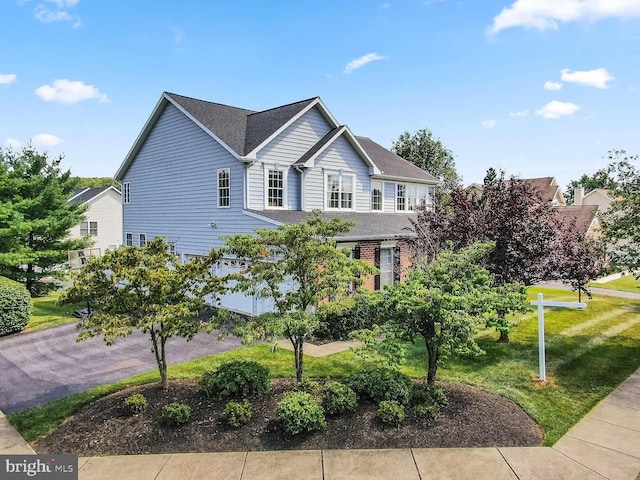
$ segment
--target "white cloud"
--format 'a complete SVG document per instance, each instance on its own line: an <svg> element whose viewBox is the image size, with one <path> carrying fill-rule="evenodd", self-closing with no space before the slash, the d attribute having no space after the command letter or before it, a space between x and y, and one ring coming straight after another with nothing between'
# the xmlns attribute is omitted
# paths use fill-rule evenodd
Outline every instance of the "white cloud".
<svg viewBox="0 0 640 480"><path fill-rule="evenodd" d="M529 111L527 110L522 110L524 111L510 112L509 115L511 117L523 117L528 115Z"/></svg>
<svg viewBox="0 0 640 480"><path fill-rule="evenodd" d="M497 120L486 120L481 122L481 125L486 128L494 128L497 122L495 121Z"/></svg>
<svg viewBox="0 0 640 480"><path fill-rule="evenodd" d="M549 81L545 82L544 87L546 90L553 91L558 91L563 88L563 84L558 82Z"/></svg>
<svg viewBox="0 0 640 480"><path fill-rule="evenodd" d="M590 86L603 89L609 88L608 82L614 80L613 76L609 74L605 68L596 69L587 71L578 71L572 72L568 69L563 69L561 72L561 77L563 81L568 82L578 83L586 86Z"/></svg>
<svg viewBox="0 0 640 480"><path fill-rule="evenodd" d="M79 0L44 0L50 3L53 3L60 9L67 7L75 7L79 2Z"/></svg>
<svg viewBox="0 0 640 480"><path fill-rule="evenodd" d="M67 79L54 80L53 85L44 85L36 89L35 93L44 101L52 101L64 104L75 104L81 101L95 99L102 103L109 101L106 95L102 93L95 87L91 85L86 85L81 81L71 81Z"/></svg>
<svg viewBox="0 0 640 480"><path fill-rule="evenodd" d="M19 149L21 148L23 144L19 140L11 138L7 138L4 143L5 147L15 149Z"/></svg>
<svg viewBox="0 0 640 480"><path fill-rule="evenodd" d="M382 6L383 9L387 9L391 7L391 4L389 3L384 3Z"/></svg>
<svg viewBox="0 0 640 480"><path fill-rule="evenodd" d="M37 134L32 139L32 143L37 146L46 147L52 147L62 143L63 140L59 137L49 134Z"/></svg>
<svg viewBox="0 0 640 480"><path fill-rule="evenodd" d="M355 70L356 70L371 62L381 60L387 59L389 57L379 55L376 53L370 53L358 58L353 60L346 64L344 71L345 74L348 74Z"/></svg>
<svg viewBox="0 0 640 480"><path fill-rule="evenodd" d="M41 0L41 2L35 6L35 18L44 23L48 23L66 21L73 22L72 27L77 28L81 26L82 22L79 16L70 14L67 9L76 7L80 0ZM50 8L48 4L53 4Z"/></svg>
<svg viewBox="0 0 640 480"><path fill-rule="evenodd" d="M552 101L543 106L541 109L536 111L536 114L548 119L557 119L563 116L571 115L578 111L581 108L579 106L570 102L566 102Z"/></svg>
<svg viewBox="0 0 640 480"><path fill-rule="evenodd" d="M558 24L581 20L593 22L608 18L630 18L640 16L640 0L517 0L509 6L504 8L493 20L493 24L486 31L490 34L496 34L502 30L514 27L533 28L541 31L549 29L558 30Z"/></svg>
<svg viewBox="0 0 640 480"><path fill-rule="evenodd" d="M41 5L36 7L35 16L37 19L44 23L50 23L60 21L71 21L72 17L67 12L59 10L50 10L45 7Z"/></svg>
<svg viewBox="0 0 640 480"><path fill-rule="evenodd" d="M17 76L14 74L4 74L0 73L0 84L8 84L12 83L16 80Z"/></svg>

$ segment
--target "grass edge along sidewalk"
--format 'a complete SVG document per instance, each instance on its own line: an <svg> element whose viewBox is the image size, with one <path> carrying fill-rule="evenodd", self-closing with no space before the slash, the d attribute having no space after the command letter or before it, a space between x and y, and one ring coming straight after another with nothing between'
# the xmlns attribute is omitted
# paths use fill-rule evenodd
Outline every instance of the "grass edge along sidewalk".
<svg viewBox="0 0 640 480"><path fill-rule="evenodd" d="M640 301L595 295L586 310L548 309L546 315L548 382L543 385L534 381L537 376L537 324L535 311L524 315L512 332L510 344L498 344L495 331L480 331L477 341L486 352L482 357L451 360L439 371L441 380L467 383L504 396L516 402L541 425L545 433L544 445L552 445L600 401L640 366ZM10 416L9 420L28 441L32 441L54 428L84 405L108 394L136 385L157 381L157 373L152 371L129 379L96 388ZM225 361L242 358L259 361L270 369L273 377L292 377L291 353L283 350L271 354L267 345L256 345L191 361L168 368L170 378L195 378ZM306 360L308 378L342 378L362 366L362 361L351 352L344 352L320 358L310 357ZM401 369L416 379L424 377L424 346L418 342L408 347L407 362ZM574 293L558 290L531 288L532 299L538 292L544 292L546 297L564 301L576 301Z"/></svg>

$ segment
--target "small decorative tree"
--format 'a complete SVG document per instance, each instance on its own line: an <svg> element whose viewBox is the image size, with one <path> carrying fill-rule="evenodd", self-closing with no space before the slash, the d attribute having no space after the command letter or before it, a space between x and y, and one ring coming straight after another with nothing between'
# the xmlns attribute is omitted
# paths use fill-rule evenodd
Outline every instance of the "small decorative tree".
<svg viewBox="0 0 640 480"><path fill-rule="evenodd" d="M191 340L202 328L210 328L211 324L195 317L207 307L206 296L220 294L223 290L223 279L212 276L212 267L219 258L219 252L213 251L206 257L196 258L183 265L169 252L169 246L161 236L147 242L145 247L127 247L112 251L107 251L103 257L91 257L82 269L74 275L74 285L64 294L62 301L72 302L86 300L91 304L93 311L91 315L81 320L78 326L78 341L101 335L108 346L114 344L117 338L129 336L134 329L149 335L163 387L167 385L167 364L165 348L168 339L176 336Z"/></svg>
<svg viewBox="0 0 640 480"><path fill-rule="evenodd" d="M245 270L229 278L236 283L232 289L274 301L274 311L260 315L239 326L236 331L245 341L272 336L284 336L289 339L293 347L297 382L303 381L303 344L313 333L319 324L315 309L324 300L338 301L348 293L349 285L360 285L362 276L374 274L375 269L362 261L350 258L343 251L336 248L335 237L347 232L352 225L336 217L329 221L323 219L318 212L313 212L308 220L300 223L283 225L275 229L257 229L255 234L237 234L227 238L224 252L248 264Z"/></svg>

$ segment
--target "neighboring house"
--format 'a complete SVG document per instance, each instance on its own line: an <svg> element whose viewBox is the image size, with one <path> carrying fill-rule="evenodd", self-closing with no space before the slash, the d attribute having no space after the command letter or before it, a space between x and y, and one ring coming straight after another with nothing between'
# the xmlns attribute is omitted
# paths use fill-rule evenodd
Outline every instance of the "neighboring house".
<svg viewBox="0 0 640 480"><path fill-rule="evenodd" d="M595 189L585 194L585 189L582 187L576 187L574 190L574 205L592 205L599 206L602 212L606 212L614 200L610 195L610 191L607 189Z"/></svg>
<svg viewBox="0 0 640 480"><path fill-rule="evenodd" d="M555 206L564 206L566 203L560 187L554 177L543 177L539 178L522 179L523 182L532 186L539 191L543 200L550 203Z"/></svg>
<svg viewBox="0 0 640 480"><path fill-rule="evenodd" d="M72 228L69 234L71 238L78 238L89 235L93 242L92 249L94 254L102 255L108 249L114 249L122 244L122 215L121 192L113 186L108 187L76 189L69 201L88 205L84 220L78 225Z"/></svg>
<svg viewBox="0 0 640 480"><path fill-rule="evenodd" d="M559 213L560 219L568 222L575 221L575 226L579 231L583 233L584 237L595 238L599 236L601 232L601 224L599 216L602 210L596 205L568 205L556 207Z"/></svg>
<svg viewBox="0 0 640 480"><path fill-rule="evenodd" d="M153 237L164 236L174 252L187 261L223 244L225 235L299 222L309 217L311 211L320 210L327 219L337 215L356 224L348 234L336 239L339 247L351 250L353 255L378 266L381 274L364 282L372 290L399 281L411 261L408 237L409 218L420 204L432 205L437 179L368 138L355 136L347 126L340 125L318 96L313 98L263 111L247 110L164 92L115 176L123 184L123 243L130 245L143 245ZM235 294L226 296L221 303L226 307L255 315L268 307L257 300ZM218 267L221 274L240 268L232 259L225 259Z"/></svg>

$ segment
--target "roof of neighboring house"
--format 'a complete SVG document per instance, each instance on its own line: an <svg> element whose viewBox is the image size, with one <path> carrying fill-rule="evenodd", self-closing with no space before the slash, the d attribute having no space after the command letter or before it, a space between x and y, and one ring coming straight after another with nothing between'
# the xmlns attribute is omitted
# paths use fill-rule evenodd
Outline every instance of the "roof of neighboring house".
<svg viewBox="0 0 640 480"><path fill-rule="evenodd" d="M554 177L542 177L540 178L522 179L522 181L536 188L541 194L543 200L549 202L556 200L563 205L565 202L561 193L560 188Z"/></svg>
<svg viewBox="0 0 640 480"><path fill-rule="evenodd" d="M403 238L415 236L409 229L411 225L408 215L392 213L367 213L345 212L323 212L319 215L327 221L339 216L343 221L349 221L355 223L350 231L337 238L343 240L358 240ZM271 220L277 224L294 224L307 220L312 217L312 212L280 210L267 211L247 210L250 214Z"/></svg>
<svg viewBox="0 0 640 480"><path fill-rule="evenodd" d="M562 221L570 221L575 220L576 228L580 229L585 235L588 233L599 212L599 206L583 205L576 205L566 206L557 206L556 208Z"/></svg>
<svg viewBox="0 0 640 480"><path fill-rule="evenodd" d="M340 126L319 98L315 97L262 111L255 111L206 101L171 93L165 91L145 126L116 174L115 178L121 179L157 120L167 104L172 103L219 141L233 154L238 157L252 157L270 139L286 127L307 110L316 107L327 120L332 129L309 150L295 165L301 165L310 160L338 137L343 134L372 170L373 174L382 177L431 182L438 182L436 178L366 137L356 137L344 126Z"/></svg>
<svg viewBox="0 0 640 480"><path fill-rule="evenodd" d="M437 178L370 139L366 137L356 136L357 140L365 151L376 165L381 171L381 176L396 177L437 182Z"/></svg>
<svg viewBox="0 0 640 480"><path fill-rule="evenodd" d="M610 189L598 188L593 190L592 190L585 194L583 198L584 198L593 194L598 193L606 197L610 197Z"/></svg>
<svg viewBox="0 0 640 480"><path fill-rule="evenodd" d="M104 186L106 187L92 188L84 188L76 189L73 193L72 197L68 200L69 202L86 203L97 197L105 192L111 188L119 194L121 194L119 190L112 186Z"/></svg>

